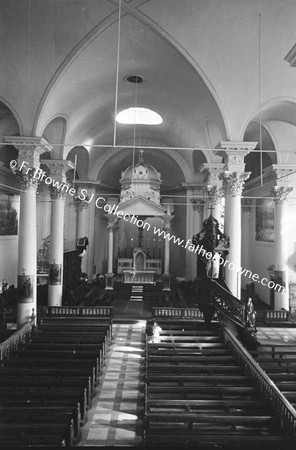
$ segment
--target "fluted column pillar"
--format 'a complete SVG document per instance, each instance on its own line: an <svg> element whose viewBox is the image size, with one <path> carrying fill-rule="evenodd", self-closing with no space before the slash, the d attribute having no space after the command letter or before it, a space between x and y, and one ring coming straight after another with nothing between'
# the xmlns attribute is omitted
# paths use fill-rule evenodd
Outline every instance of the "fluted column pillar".
<svg viewBox="0 0 296 450"><path fill-rule="evenodd" d="M165 239L164 246L164 263L163 284L163 290L166 291L170 291L170 241L167 239ZM169 213L170 214L166 214L163 220L163 228L166 233L170 233L171 229L171 225L170 223L173 216Z"/></svg>
<svg viewBox="0 0 296 450"><path fill-rule="evenodd" d="M77 241L81 238L88 237L88 203L85 201L78 200L77 203L78 218L77 229ZM86 249L86 254L82 257L81 266L81 272L83 273L87 273L87 251Z"/></svg>
<svg viewBox="0 0 296 450"><path fill-rule="evenodd" d="M14 146L18 149L18 161L11 161L11 168L18 179L21 188L20 199L19 233L18 252L18 289L17 312L17 324L18 328L27 323L34 309L35 316L37 312L37 237L36 214L36 191L38 183L36 173L39 168L40 162L40 154L46 151L51 151L52 148L45 139L38 137L29 137L11 136L5 138L6 142Z"/></svg>
<svg viewBox="0 0 296 450"><path fill-rule="evenodd" d="M85 254L82 258L81 265L81 271L87 274L87 278L91 281L94 275L94 265L95 233L95 215L96 205L95 184L99 184L99 182L94 182L87 180L78 180L75 184L79 186L78 194L76 195L75 199L77 206L78 219L77 226L77 241L81 238L87 237L89 243L85 250Z"/></svg>
<svg viewBox="0 0 296 450"><path fill-rule="evenodd" d="M49 269L48 294L48 306L62 306L63 280L63 266L64 244L64 214L65 194L61 189L51 186L50 188L51 200L51 211L50 234L50 246ZM45 160L44 163L49 168L51 177L56 182L65 183L66 179L66 171L74 165L70 161L60 160Z"/></svg>
<svg viewBox="0 0 296 450"><path fill-rule="evenodd" d="M94 260L95 238L95 217L96 205L95 200L90 202L88 210L88 231L86 235L88 237L89 243L87 254L87 258L86 262L87 266L86 268L86 272L88 276L88 280L92 281L94 274ZM95 187L89 185L88 190L90 196L95 195Z"/></svg>
<svg viewBox="0 0 296 450"><path fill-rule="evenodd" d="M107 228L109 232L108 239L108 268L106 276L106 284L105 289L108 290L113 290L114 275L113 270L113 264L114 242L114 232L116 221L117 220L113 217L107 217L108 219L108 224Z"/></svg>
<svg viewBox="0 0 296 450"><path fill-rule="evenodd" d="M252 268L251 248L250 243L252 240L254 235L252 226L251 221L252 199L242 198L241 202L242 206L242 234L243 238L242 243L242 268L247 269ZM242 277L242 286L244 290L246 288L246 284L250 281L248 277Z"/></svg>
<svg viewBox="0 0 296 450"><path fill-rule="evenodd" d="M224 231L226 235L230 237L230 244L229 253L227 257L228 262L225 267L225 275L226 283L233 295L240 299L241 295L241 276L240 272L241 264L241 197L245 181L250 177L250 172L244 172L245 165L244 158L250 151L254 149L257 144L256 142L226 142L224 141L220 143L220 149L215 153L223 158L225 163L224 167L223 182L223 186L225 194L225 218Z"/></svg>
<svg viewBox="0 0 296 450"><path fill-rule="evenodd" d="M183 184L187 189L186 222L186 243L189 239L192 243L193 234L194 235L202 229L203 217L203 211L204 205L203 194L204 196L203 188L199 185L187 184ZM187 280L193 280L196 276L196 253L190 252L187 248L185 249L186 255L186 271L185 275Z"/></svg>

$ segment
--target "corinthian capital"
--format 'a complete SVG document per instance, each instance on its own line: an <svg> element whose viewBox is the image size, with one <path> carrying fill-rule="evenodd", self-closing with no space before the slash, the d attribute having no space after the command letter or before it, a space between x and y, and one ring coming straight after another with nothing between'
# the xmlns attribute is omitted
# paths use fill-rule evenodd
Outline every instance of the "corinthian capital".
<svg viewBox="0 0 296 450"><path fill-rule="evenodd" d="M218 185L213 186L209 185L206 188L207 195L212 198L212 199L215 203L219 203L223 197L224 195L223 191L222 186L216 186Z"/></svg>
<svg viewBox="0 0 296 450"><path fill-rule="evenodd" d="M51 186L49 186L50 195L52 200L62 199L65 200L66 194L65 192L60 190L55 187Z"/></svg>
<svg viewBox="0 0 296 450"><path fill-rule="evenodd" d="M215 153L220 156L224 158L225 164L225 169L230 172L244 172L245 165L244 160L245 156L257 146L257 142L250 142L228 141L223 141L220 143L220 147Z"/></svg>
<svg viewBox="0 0 296 450"><path fill-rule="evenodd" d="M58 181L65 182L66 180L66 173L70 168L74 169L74 165L71 161L67 160L58 160L52 159L54 160L42 160L43 164L44 164L49 168L51 177L56 180Z"/></svg>
<svg viewBox="0 0 296 450"><path fill-rule="evenodd" d="M39 167L40 158L40 154L52 150L52 147L44 138L40 137L14 136L5 136L5 141L9 144L13 146L18 149L18 162L20 166L24 160L31 168Z"/></svg>
<svg viewBox="0 0 296 450"><path fill-rule="evenodd" d="M83 200L77 195L74 196L74 201L77 207L78 211L81 211L88 208L89 204L87 200L89 200L89 198L87 197Z"/></svg>
<svg viewBox="0 0 296 450"><path fill-rule="evenodd" d="M18 184L21 190L34 189L36 192L38 185L38 181L33 177L33 173L31 172L26 173L18 170L17 171L13 171L13 172L17 179Z"/></svg>
<svg viewBox="0 0 296 450"><path fill-rule="evenodd" d="M190 201L192 205L193 210L196 211L202 212L205 204L205 201L201 199L198 197L193 197L195 198L191 198Z"/></svg>
<svg viewBox="0 0 296 450"><path fill-rule="evenodd" d="M271 192L272 192L274 202L277 204L285 203L289 194L289 193L293 191L293 187L281 186L275 186Z"/></svg>
<svg viewBox="0 0 296 450"><path fill-rule="evenodd" d="M171 228L171 219L175 216L168 215L170 216L165 216L163 219L163 229L168 232L170 232Z"/></svg>
<svg viewBox="0 0 296 450"><path fill-rule="evenodd" d="M230 193L233 195L241 195L242 193L245 182L249 177L250 176L250 172L232 172L226 171L224 174L224 188L226 193Z"/></svg>
<svg viewBox="0 0 296 450"><path fill-rule="evenodd" d="M109 232L113 232L114 231L116 226L116 221L117 223L118 219L115 215L115 217L110 217L106 216L108 220L107 230L108 228Z"/></svg>

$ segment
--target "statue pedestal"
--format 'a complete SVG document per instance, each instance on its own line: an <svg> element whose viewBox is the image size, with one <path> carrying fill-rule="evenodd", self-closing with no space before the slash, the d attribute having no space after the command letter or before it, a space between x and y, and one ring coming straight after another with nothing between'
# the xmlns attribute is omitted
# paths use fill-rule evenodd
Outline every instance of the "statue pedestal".
<svg viewBox="0 0 296 450"><path fill-rule="evenodd" d="M163 274L163 286L162 290L165 291L171 291L170 285L170 281L171 275L169 274Z"/></svg>
<svg viewBox="0 0 296 450"><path fill-rule="evenodd" d="M114 274L112 273L108 273L106 274L105 275L105 290L113 290L114 288L113 289L114 281Z"/></svg>

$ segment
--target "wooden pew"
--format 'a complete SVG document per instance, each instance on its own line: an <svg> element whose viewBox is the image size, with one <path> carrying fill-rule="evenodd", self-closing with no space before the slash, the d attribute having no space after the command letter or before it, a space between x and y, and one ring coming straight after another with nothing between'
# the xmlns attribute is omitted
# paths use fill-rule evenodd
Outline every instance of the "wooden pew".
<svg viewBox="0 0 296 450"><path fill-rule="evenodd" d="M85 376L90 378L91 382L91 388L93 392L97 383L95 379L95 369L89 370L89 368L81 367L73 367L72 369L67 367L50 367L46 368L38 367L28 367L24 366L20 367L14 367L6 366L0 368L0 377L11 376L20 376L25 378L30 376L35 377L78 377Z"/></svg>
<svg viewBox="0 0 296 450"><path fill-rule="evenodd" d="M80 412L78 406L61 406L57 405L53 406L41 406L28 404L20 406L10 405L0 406L0 424L12 423L13 424L19 423L26 424L36 424L49 423L64 424L73 427L74 433L72 440L72 442L74 437L76 443L80 439L81 433L80 420Z"/></svg>
<svg viewBox="0 0 296 450"><path fill-rule="evenodd" d="M79 403L80 407L80 414L81 420L84 424L87 417L88 403L87 390L84 388L58 387L29 387L23 386L18 388L12 387L0 387L0 403L3 407L3 404L18 401L25 401L31 404L32 401L42 401L44 405L53 400L53 399L58 400L62 406L64 400L71 400L73 406Z"/></svg>
<svg viewBox="0 0 296 450"><path fill-rule="evenodd" d="M95 383L98 383L98 378L101 372L100 369L100 364L98 358L94 361L93 359L83 359L83 365L78 365L76 359L70 359L66 360L62 358L41 359L29 358L14 358L16 359L11 359L6 362L5 367L16 368L24 368L22 367L31 368L37 368L41 367L44 368L57 369L55 368L72 370L72 368L82 367L89 368L90 374L95 373Z"/></svg>
<svg viewBox="0 0 296 450"><path fill-rule="evenodd" d="M145 418L145 444L150 445L158 444L165 445L206 445L210 448L215 445L236 446L247 444L253 446L260 442L262 446L284 442L278 421L270 411L268 405L260 399L258 388L254 386L244 369L231 354L220 336L218 330L206 331L192 320L172 319L179 312L169 311L170 319L155 318L162 329L159 337L150 342L147 335L146 355ZM296 388L288 393L296 396ZM187 313L181 310L182 316Z"/></svg>
<svg viewBox="0 0 296 450"><path fill-rule="evenodd" d="M79 355L83 353L93 353L97 356L101 358L103 363L106 356L106 349L105 342L103 338L101 343L95 342L97 343L78 343L74 341L70 338L62 341L46 343L42 342L34 341L28 344L24 344L20 346L21 350L25 352L39 351L40 352L47 352L51 353L60 351L71 352L74 354L79 353Z"/></svg>
<svg viewBox="0 0 296 450"><path fill-rule="evenodd" d="M18 350L9 352L10 359L1 362L0 371L0 430L5 429L1 436L1 443L6 445L31 446L47 444L58 446L67 446L78 443L80 436L80 426L84 424L87 418L87 411L91 404L91 398L101 370L112 336L112 308L47 308L48 317L44 317L33 334L30 342L19 346ZM70 314L67 318L59 314ZM104 314L101 321L98 314Z"/></svg>
<svg viewBox="0 0 296 450"><path fill-rule="evenodd" d="M23 423L20 419L19 423L5 423L0 422L0 444L7 446L12 445L17 447L22 446L42 445L43 446L53 445L58 446L72 446L74 443L74 433L73 424L45 423L29 424Z"/></svg>
<svg viewBox="0 0 296 450"><path fill-rule="evenodd" d="M47 387L55 389L64 387L65 388L69 388L86 389L87 406L91 404L91 398L93 394L92 385L90 377L79 377L75 376L65 377L49 377L51 376L43 377L26 377L14 375L15 376L4 376L2 375L0 379L0 390L4 387L15 387L16 389L27 388L31 387L32 388Z"/></svg>

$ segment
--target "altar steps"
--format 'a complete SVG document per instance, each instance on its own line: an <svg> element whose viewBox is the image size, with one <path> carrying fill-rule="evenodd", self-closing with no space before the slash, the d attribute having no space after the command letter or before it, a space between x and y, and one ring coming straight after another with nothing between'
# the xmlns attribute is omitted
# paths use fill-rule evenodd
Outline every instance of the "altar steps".
<svg viewBox="0 0 296 450"><path fill-rule="evenodd" d="M134 301L141 302L143 301L143 290L144 290L142 285L132 285L131 290L130 301Z"/></svg>

